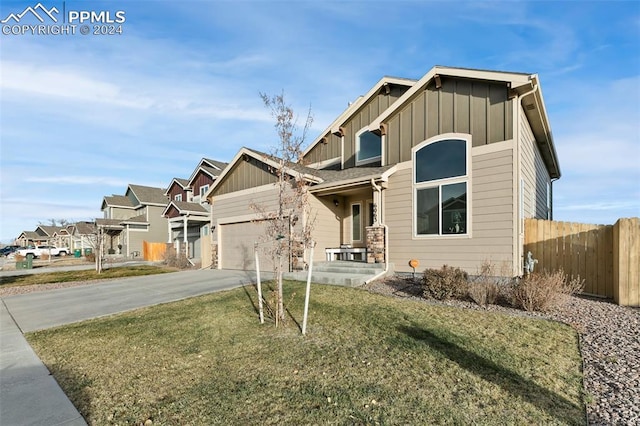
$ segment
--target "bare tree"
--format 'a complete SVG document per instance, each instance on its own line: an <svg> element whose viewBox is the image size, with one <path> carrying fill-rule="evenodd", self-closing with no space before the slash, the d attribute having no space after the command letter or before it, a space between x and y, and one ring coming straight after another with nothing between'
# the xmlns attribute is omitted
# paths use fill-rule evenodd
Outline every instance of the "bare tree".
<svg viewBox="0 0 640 426"><path fill-rule="evenodd" d="M104 244L106 240L106 234L104 231L104 229L95 222L89 224L91 232L87 241L91 248L92 248L92 252L95 257L95 269L98 274L102 273L103 267L103 260Z"/></svg>
<svg viewBox="0 0 640 426"><path fill-rule="evenodd" d="M278 141L269 154L270 162L278 164L271 170L277 177L277 186L278 204L275 211L260 205L252 204L252 208L257 211L260 219L266 224L263 239L265 244L260 246L270 253L274 261L274 267L277 284L275 314L276 325L285 320L285 313L283 297L283 275L285 268L289 269L292 253L297 259L299 253L304 251L311 243L311 233L314 221L310 214L308 194L307 188L309 183L302 170L302 148L313 119L309 109L303 127L299 128L293 108L286 103L284 94L269 96L260 92L261 98L275 120L275 127L278 137Z"/></svg>

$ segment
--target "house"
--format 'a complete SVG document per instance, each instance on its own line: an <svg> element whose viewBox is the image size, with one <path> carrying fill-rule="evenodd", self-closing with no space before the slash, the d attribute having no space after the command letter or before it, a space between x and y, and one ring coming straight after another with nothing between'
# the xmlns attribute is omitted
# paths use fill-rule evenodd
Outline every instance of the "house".
<svg viewBox="0 0 640 426"><path fill-rule="evenodd" d="M168 243L173 244L177 253L184 253L188 259L201 261L204 267L211 266L210 242L208 237L210 228L209 205L204 195L208 192L209 187L228 164L203 157L188 179L173 178L164 195L170 200L161 215L167 219Z"/></svg>
<svg viewBox="0 0 640 426"><path fill-rule="evenodd" d="M101 208L104 214L103 218L96 219L96 226L106 234L105 247L107 254L119 254L136 257L142 253L143 247L143 241L152 242L166 242L167 220L162 215L168 201L165 191L161 188L129 184L124 195L104 196Z"/></svg>
<svg viewBox="0 0 640 426"><path fill-rule="evenodd" d="M66 228L71 238L71 243L69 247L73 252L78 249L83 253L88 249L93 249L96 241L95 236L97 229L95 222L80 221L67 226Z"/></svg>
<svg viewBox="0 0 640 426"><path fill-rule="evenodd" d="M504 274L522 275L524 218L550 218L552 214L552 182L561 175L538 76L533 74L435 66L418 80L384 77L366 94L355 101L320 134L303 153L304 166L290 167L287 173L308 183L310 213L301 220L314 220L313 238L316 242L314 262L348 252L351 259L383 264L400 272L411 272L410 260L418 261L420 269L453 265L474 274L485 259L505 268ZM257 203L268 209L277 209L274 167L275 159L243 147L211 186L207 194L211 207L211 238L216 268L253 269L254 246L267 224L249 207Z"/></svg>
<svg viewBox="0 0 640 426"><path fill-rule="evenodd" d="M65 226L58 226L40 225L33 231L24 231L15 239L16 244L21 246L38 245L53 245L59 247L69 247L71 240L70 236Z"/></svg>
<svg viewBox="0 0 640 426"><path fill-rule="evenodd" d="M15 240L15 244L24 247L32 245L38 245L45 244L47 240L47 236L43 236L35 231L23 231Z"/></svg>

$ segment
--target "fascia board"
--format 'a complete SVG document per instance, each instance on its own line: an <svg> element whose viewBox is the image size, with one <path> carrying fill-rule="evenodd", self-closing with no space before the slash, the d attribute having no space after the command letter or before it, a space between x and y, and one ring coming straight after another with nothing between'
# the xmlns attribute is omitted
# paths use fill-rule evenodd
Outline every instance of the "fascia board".
<svg viewBox="0 0 640 426"><path fill-rule="evenodd" d="M382 123L394 112L416 93L424 88L435 75L449 76L484 80L509 82L512 86L516 86L528 83L530 75L493 71L489 71L458 68L454 68L439 66L435 66L430 70L406 92L376 118L368 127L368 131L377 131Z"/></svg>
<svg viewBox="0 0 640 426"><path fill-rule="evenodd" d="M365 103L374 95L379 91L384 84L396 84L408 86L413 82L415 85L415 80L384 76L365 94L360 96L350 105L332 122L330 126L323 131L303 152L303 157L314 148L327 133L335 133L339 131L339 127Z"/></svg>

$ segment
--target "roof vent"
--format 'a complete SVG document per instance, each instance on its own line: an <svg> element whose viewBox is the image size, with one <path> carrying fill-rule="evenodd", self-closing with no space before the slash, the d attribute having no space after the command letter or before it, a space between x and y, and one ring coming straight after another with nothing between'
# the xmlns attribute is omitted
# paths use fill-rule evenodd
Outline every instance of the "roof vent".
<svg viewBox="0 0 640 426"><path fill-rule="evenodd" d="M529 111L533 110L535 109L535 105L533 104L529 104L525 105L525 108Z"/></svg>

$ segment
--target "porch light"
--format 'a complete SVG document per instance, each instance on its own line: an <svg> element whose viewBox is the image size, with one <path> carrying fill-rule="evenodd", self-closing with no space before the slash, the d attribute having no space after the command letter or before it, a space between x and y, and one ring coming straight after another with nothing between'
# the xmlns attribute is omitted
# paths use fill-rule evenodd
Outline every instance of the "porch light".
<svg viewBox="0 0 640 426"><path fill-rule="evenodd" d="M338 199L333 199L333 202L336 207L340 206L339 205L339 203Z"/></svg>

